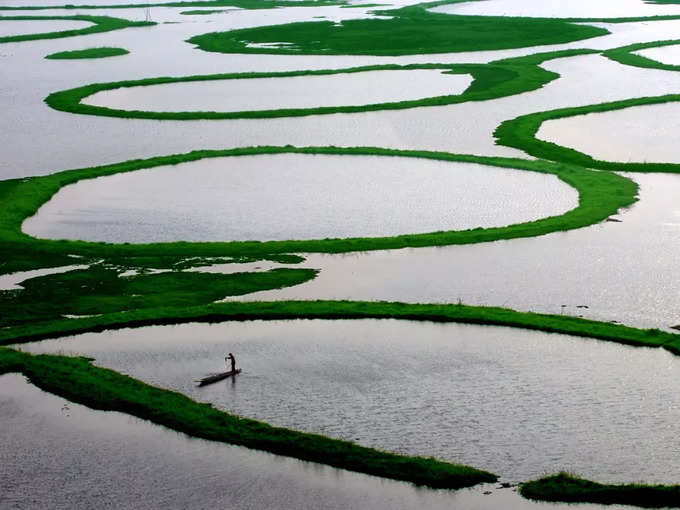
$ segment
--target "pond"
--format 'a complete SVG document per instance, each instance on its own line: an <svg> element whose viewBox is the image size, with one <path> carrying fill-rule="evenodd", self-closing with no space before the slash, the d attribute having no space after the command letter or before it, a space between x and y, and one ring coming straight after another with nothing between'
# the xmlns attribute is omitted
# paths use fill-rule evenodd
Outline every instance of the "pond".
<svg viewBox="0 0 680 510"><path fill-rule="evenodd" d="M14 36L30 34L37 34L73 30L78 30L93 26L93 23L85 21L67 20L0 20L0 37Z"/></svg>
<svg viewBox="0 0 680 510"><path fill-rule="evenodd" d="M24 231L36 237L64 238L112 242L200 241L309 239L331 237L378 236L505 225L560 214L579 205L576 190L551 175L472 164L399 157L280 154L215 158L81 181L63 188L31 218L24 223Z"/></svg>
<svg viewBox="0 0 680 510"><path fill-rule="evenodd" d="M98 364L133 376L151 384L176 390L230 412L298 430L310 431L400 453L425 455L489 470L514 483L565 469L595 480L618 482L675 482L680 476L676 453L680 445L675 425L680 418L680 359L663 350L636 348L593 340L507 328L390 320L297 320L293 321L259 321L155 327L91 334L19 346L23 350L92 356ZM233 352L243 373L233 380L198 389L194 381L209 372L224 370L226 352Z"/></svg>
<svg viewBox="0 0 680 510"><path fill-rule="evenodd" d="M99 92L81 101L86 104L124 110L161 111L217 111L222 112L272 110L292 108L311 108L323 106L352 106L420 99L430 97L461 94L472 82L471 75L446 74L439 70L413 69L409 70L372 71L314 76L220 80L131 87Z"/></svg>

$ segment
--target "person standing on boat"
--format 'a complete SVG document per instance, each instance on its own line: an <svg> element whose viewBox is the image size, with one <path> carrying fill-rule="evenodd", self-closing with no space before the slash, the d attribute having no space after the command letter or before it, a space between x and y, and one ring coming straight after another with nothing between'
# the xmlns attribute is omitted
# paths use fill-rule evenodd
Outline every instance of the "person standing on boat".
<svg viewBox="0 0 680 510"><path fill-rule="evenodd" d="M236 363L234 355L230 352L226 358L225 359L225 363L228 363L229 359L231 363L231 371L234 372L236 371Z"/></svg>

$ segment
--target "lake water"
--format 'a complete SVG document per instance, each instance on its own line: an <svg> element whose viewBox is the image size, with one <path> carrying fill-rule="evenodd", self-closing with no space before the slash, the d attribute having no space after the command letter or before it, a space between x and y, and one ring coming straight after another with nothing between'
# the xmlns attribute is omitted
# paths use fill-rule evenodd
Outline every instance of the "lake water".
<svg viewBox="0 0 680 510"><path fill-rule="evenodd" d="M579 205L577 192L551 175L472 164L399 157L281 154L217 158L82 181L64 188L24 224L24 231L38 237L65 238L117 242L255 240L309 239L330 237L379 236L504 225L560 214Z"/></svg>
<svg viewBox="0 0 680 510"><path fill-rule="evenodd" d="M600 113L594 113L547 121L543 123L537 134L537 138L572 148L601 160L627 162L659 162L680 163L680 154L676 148L677 134L680 127L680 103L671 103L640 106Z"/></svg>
<svg viewBox="0 0 680 510"><path fill-rule="evenodd" d="M232 413L299 430L310 431L402 453L433 456L490 470L508 481L519 481L564 469L598 480L622 482L640 480L671 483L680 477L676 454L680 445L676 425L680 417L680 359L660 349L641 349L593 340L507 328L385 320L324 321L320 320L295 320L152 327L86 335L19 346L32 352L52 352L93 356L97 364L213 404ZM233 351L243 372L240 377L199 389L193 381L210 372L224 370L224 355Z"/></svg>
<svg viewBox="0 0 680 510"><path fill-rule="evenodd" d="M558 505L535 503L523 499L512 489L497 489L495 484L457 491L441 491L418 488L406 483L391 481L238 447L195 439L120 413L96 411L41 391L27 383L20 374L8 374L0 377L0 478L3 490L0 494L0 506L10 509L55 510L71 510L75 508L134 508L140 510L164 508L172 510L210 510L227 504L247 510L301 508L403 510L422 508L440 510L458 507L474 510L498 510L510 507L520 510L542 510L563 508ZM579 509L590 510L603 507L579 504ZM631 507L613 506L608 510L617 510Z"/></svg>
<svg viewBox="0 0 680 510"><path fill-rule="evenodd" d="M680 45L674 45L670 46L667 46L642 50L635 53L659 62L670 65L680 65Z"/></svg>
<svg viewBox="0 0 680 510"><path fill-rule="evenodd" d="M528 17L599 18L650 16L670 14L680 14L680 6L674 5L658 5L647 3L643 0L599 0L595 2L588 0L577 0L566 2L559 0L486 0L484 1L472 1L460 4L456 3L437 7L431 10L436 12L471 15L519 16Z"/></svg>
<svg viewBox="0 0 680 510"><path fill-rule="evenodd" d="M600 320L613 320L637 326L666 328L680 323L677 305L680 295L680 275L677 270L677 261L680 257L680 245L676 242L680 226L680 208L677 201L680 191L680 176L665 174L627 174L640 184L640 200L630 209L616 216L622 223L606 222L574 231L555 233L531 239L520 239L473 245L397 250L333 255L309 254L304 265L322 270L317 278L302 285L277 291L255 293L244 299L253 300L290 299L347 299L425 302L456 302L460 299L468 304L500 306L523 310L583 316Z"/></svg>
<svg viewBox="0 0 680 510"><path fill-rule="evenodd" d="M126 110L161 111L217 111L221 112L283 109L288 108L310 108L322 106L351 106L410 100L439 96L461 94L472 83L472 77L468 75L445 74L440 70L395 70L314 76L206 81L123 88L100 92L83 100L85 104Z"/></svg>
<svg viewBox="0 0 680 510"><path fill-rule="evenodd" d="M72 30L77 30L93 26L93 23L84 21L58 20L0 20L0 37L12 36L30 34L37 34L54 32Z"/></svg>

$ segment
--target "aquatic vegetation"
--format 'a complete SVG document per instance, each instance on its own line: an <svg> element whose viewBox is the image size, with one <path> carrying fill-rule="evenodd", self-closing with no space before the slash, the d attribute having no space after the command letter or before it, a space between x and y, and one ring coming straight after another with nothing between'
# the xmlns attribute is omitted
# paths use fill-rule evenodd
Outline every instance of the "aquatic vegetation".
<svg viewBox="0 0 680 510"><path fill-rule="evenodd" d="M85 28L44 33L28 34L17 35L0 37L0 43L17 42L45 39L52 39L84 35L112 31L132 27L153 26L154 22L129 21L124 19L104 16L76 15L74 16L0 16L0 22L4 21L59 20L84 21L93 23L93 25Z"/></svg>
<svg viewBox="0 0 680 510"><path fill-rule="evenodd" d="M91 48L80 50L66 51L54 53L46 56L45 59L79 59L102 58L125 55L130 53L129 51L122 48L106 47L99 47L95 48Z"/></svg>
<svg viewBox="0 0 680 510"><path fill-rule="evenodd" d="M505 49L571 42L608 34L606 29L583 25L577 25L557 19L522 18L479 16L461 16L435 13L425 10L435 4L421 4L385 11L374 11L377 15L392 16L388 19L373 18L345 20L338 24L329 21L293 23L210 33L192 37L187 41L206 51L229 53L317 54L330 55L336 54L359 55L405 55ZM263 43L282 46L255 47L250 45Z"/></svg>
<svg viewBox="0 0 680 510"><path fill-rule="evenodd" d="M603 484L583 479L563 472L553 475L520 484L519 490L522 496L534 500L554 502L611 504L632 505L648 508L675 507L680 507L680 485L614 484Z"/></svg>
<svg viewBox="0 0 680 510"><path fill-rule="evenodd" d="M580 49L537 54L495 61L488 64L435 64L379 65L327 70L271 72L267 73L240 73L165 77L92 84L52 93L44 100L48 105L57 110L73 113L126 118L143 118L159 120L208 120L242 118L270 118L339 113L351 113L389 109L402 109L429 106L436 106L494 99L537 89L559 77L559 75L541 68L541 64L549 60L597 52L593 50ZM83 104L84 99L98 92L128 87L160 85L173 83L265 78L277 78L360 73L368 71L413 70L419 69L439 69L448 74L471 74L474 82L461 94L441 96L404 101L354 106L337 106L230 112L196 111L161 112L119 109Z"/></svg>
<svg viewBox="0 0 680 510"><path fill-rule="evenodd" d="M629 65L644 68L649 68L673 71L680 71L680 66L667 64L636 54L635 52L646 49L677 45L680 44L680 38L673 40L669 40L644 43L637 43L604 51L602 54L608 58L625 65Z"/></svg>
<svg viewBox="0 0 680 510"><path fill-rule="evenodd" d="M636 172L662 172L675 173L680 172L680 164L659 162L639 163L603 161L573 149L551 142L541 140L535 137L544 121L595 113L613 111L632 107L680 101L680 93L660 96L636 98L579 107L564 108L525 115L504 122L493 132L498 144L519 149L531 155L539 158L587 167L608 170Z"/></svg>

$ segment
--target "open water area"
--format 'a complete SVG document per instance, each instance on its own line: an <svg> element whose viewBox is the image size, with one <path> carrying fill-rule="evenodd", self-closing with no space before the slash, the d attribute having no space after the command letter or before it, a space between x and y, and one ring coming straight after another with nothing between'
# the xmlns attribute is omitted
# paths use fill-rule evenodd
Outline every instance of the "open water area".
<svg viewBox="0 0 680 510"><path fill-rule="evenodd" d="M96 363L243 416L402 453L424 455L490 470L513 483L565 469L597 481L678 483L679 361L666 351L508 328L386 320L334 321L300 320L164 326L96 333L17 346L27 351L92 356ZM165 121L76 115L51 109L43 101L49 93L93 83L200 74L321 70L387 64L482 63L541 52L580 48L602 49L677 38L680 20L596 24L612 34L571 43L493 51L397 56L223 54L200 51L185 40L203 33L303 21L333 21L373 17L376 7L292 7L259 10L219 7L210 15L180 14L200 7L0 11L0 15L72 16L80 14L156 21L157 25L75 37L0 44L0 132L2 136L0 180L204 149L225 149L263 145L366 146L525 158L526 153L496 144L492 131L503 121L533 112L678 92L680 73L621 65L595 53L546 61L542 67L561 76L538 90L488 101L433 107L268 119ZM576 192L552 176L479 165L369 156L287 155L210 159L80 182L60 190L23 228L37 237L129 242L377 236L504 225L563 213L577 205ZM39 390L17 374L0 375L0 509L101 508L362 508L551 509L565 506L533 503L495 484L457 491L434 490L190 437L123 414L91 410ZM333 299L463 303L562 314L664 329L679 323L680 280L677 276L680 176L626 173L640 186L639 201L610 220L585 228L538 237L473 245L336 254L304 254L303 266L321 270L317 278L297 287L251 294L242 300ZM85 103L143 111L240 111L372 104L462 93L470 84L470 75L443 75L440 70L392 70L318 76L211 81L115 89L86 98ZM668 104L546 122L539 136L611 161L676 161L676 105ZM636 0L586 2L485 0L435 7L434 11L456 14L591 18L680 15L680 5L655 5ZM90 23L70 20L0 20L0 36L83 28ZM123 47L130 55L101 59L62 61L44 60L47 54L102 46ZM198 389L194 380L222 368L222 359L231 350L244 371L237 379ZM18 289L23 279L81 267L77 257L71 266L1 276L1 289ZM679 64L677 46L639 52L664 63ZM199 268L203 271L262 270L279 264L261 262ZM0 0L0 6L63 4L58 0ZM86 5L137 4L142 0L87 0Z"/></svg>

